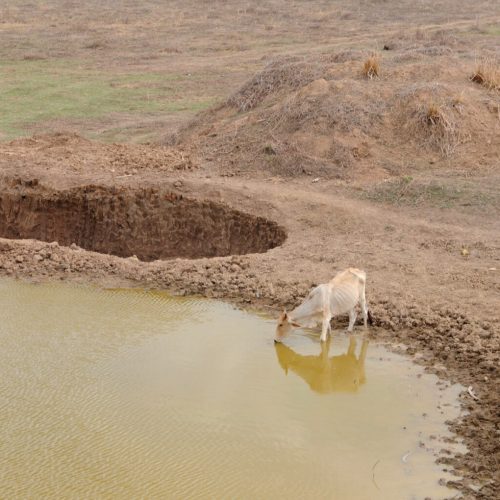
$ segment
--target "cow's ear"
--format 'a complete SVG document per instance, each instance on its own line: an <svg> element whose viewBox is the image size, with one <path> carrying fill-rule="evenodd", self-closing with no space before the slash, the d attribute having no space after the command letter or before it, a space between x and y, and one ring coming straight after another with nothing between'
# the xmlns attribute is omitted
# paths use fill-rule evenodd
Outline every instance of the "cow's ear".
<svg viewBox="0 0 500 500"><path fill-rule="evenodd" d="M286 310L282 310L284 311L280 314L279 319L280 322L285 321L287 319L287 315Z"/></svg>
<svg viewBox="0 0 500 500"><path fill-rule="evenodd" d="M301 325L297 323L292 321L291 324L293 326L297 328L301 328Z"/></svg>

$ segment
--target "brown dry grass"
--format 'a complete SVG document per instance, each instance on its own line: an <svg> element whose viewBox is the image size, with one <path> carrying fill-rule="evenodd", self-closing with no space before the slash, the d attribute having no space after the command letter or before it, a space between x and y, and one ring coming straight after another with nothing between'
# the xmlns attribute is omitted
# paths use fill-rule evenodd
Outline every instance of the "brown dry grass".
<svg viewBox="0 0 500 500"><path fill-rule="evenodd" d="M471 78L472 81L481 85L491 90L500 90L500 61L491 57L482 59L477 63L476 68Z"/></svg>
<svg viewBox="0 0 500 500"><path fill-rule="evenodd" d="M428 125L433 126L441 125L449 128L450 124L446 116L440 107L434 103L430 103L425 114L423 115L425 123Z"/></svg>
<svg viewBox="0 0 500 500"><path fill-rule="evenodd" d="M259 116L260 120L269 126L272 130L289 133L299 130L305 131L314 131L330 135L334 132L341 133L350 133L356 130L363 133L369 133L371 128L383 112L385 102L373 98L368 87L353 80L349 82L349 93L337 87L335 81L329 82L323 79L319 79L314 82L291 94L269 109L263 109Z"/></svg>
<svg viewBox="0 0 500 500"><path fill-rule="evenodd" d="M445 156L451 155L460 143L465 142L466 136L461 132L460 123L457 121L456 116L445 107L432 102L428 103L423 102L414 112L412 117L414 121L411 128L415 134L416 138L419 138L421 143L435 149L439 149Z"/></svg>
<svg viewBox="0 0 500 500"><path fill-rule="evenodd" d="M380 60L379 55L373 54L364 62L363 69L363 75L368 78L372 79L379 76L380 70Z"/></svg>
<svg viewBox="0 0 500 500"><path fill-rule="evenodd" d="M449 156L454 153L458 146L470 140L471 136L471 116L475 114L462 95L454 95L453 91L444 85L434 84L424 84L422 85L414 85L407 89L400 95L401 103L397 126L407 132L407 137L425 148L438 151L444 156Z"/></svg>
<svg viewBox="0 0 500 500"><path fill-rule="evenodd" d="M239 111L246 111L255 107L263 101L268 96L283 90L294 90L299 88L322 76L324 69L320 64L314 64L308 63L299 58L288 57L286 58L279 58L272 61L261 71L256 74L228 99L227 103L232 106L236 107Z"/></svg>

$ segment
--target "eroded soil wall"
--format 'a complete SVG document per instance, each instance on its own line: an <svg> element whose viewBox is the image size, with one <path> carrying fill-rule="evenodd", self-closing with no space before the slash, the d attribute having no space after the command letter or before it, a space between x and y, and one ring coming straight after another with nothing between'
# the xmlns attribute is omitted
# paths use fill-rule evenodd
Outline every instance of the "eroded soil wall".
<svg viewBox="0 0 500 500"><path fill-rule="evenodd" d="M264 252L282 243L286 237L284 229L274 222L232 209L226 205L208 201L185 198L178 194L150 189L131 189L85 186L63 191L50 190L30 183L18 185L2 190L0 201L0 237L15 239L36 239L49 242L56 241L61 245L69 246L73 243L84 249L125 257L136 255L140 260L147 261L179 257L193 258Z"/></svg>

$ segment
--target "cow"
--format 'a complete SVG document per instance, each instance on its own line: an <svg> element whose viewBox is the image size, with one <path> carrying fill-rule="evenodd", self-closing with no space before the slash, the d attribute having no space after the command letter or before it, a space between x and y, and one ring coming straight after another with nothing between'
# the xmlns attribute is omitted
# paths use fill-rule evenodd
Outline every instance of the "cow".
<svg viewBox="0 0 500 500"><path fill-rule="evenodd" d="M368 323L372 324L372 318L367 306L365 295L366 272L355 268L349 268L337 274L329 283L319 285L313 288L305 300L291 312L283 311L279 317L274 340L276 342L281 342L290 332L293 328L308 327L313 327L321 322L322 326L320 341L325 342L328 334L332 332L330 322L332 317L340 314L349 313L349 321L348 332L352 332L357 317L356 306L360 303L365 329Z"/></svg>

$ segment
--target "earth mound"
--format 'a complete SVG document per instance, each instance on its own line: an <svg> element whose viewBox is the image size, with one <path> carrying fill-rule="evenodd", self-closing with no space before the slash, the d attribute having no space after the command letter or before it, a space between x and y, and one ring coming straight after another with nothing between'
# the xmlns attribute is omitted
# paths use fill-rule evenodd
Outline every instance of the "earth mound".
<svg viewBox="0 0 500 500"><path fill-rule="evenodd" d="M376 55L380 74L368 77L363 74L363 64L371 54L355 50L304 57L289 57L273 60L221 105L199 115L173 138L173 143L190 148L198 157L232 173L250 171L286 177L306 174L328 178L376 181L390 176L455 162L465 169L476 169L478 164L491 163L500 146L498 116L500 105L497 92L471 80L475 60L455 38L440 34L426 40L404 38L400 43L389 42L383 56ZM494 146L479 152L474 145L483 143Z"/></svg>

